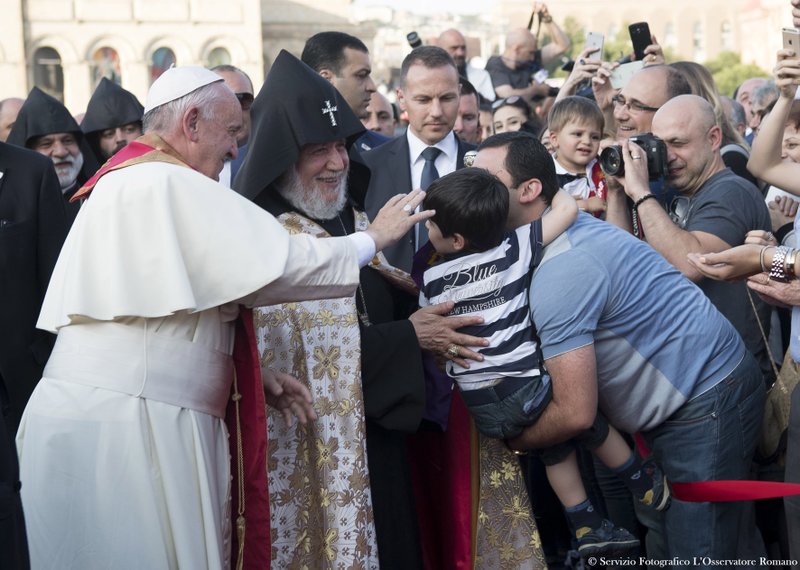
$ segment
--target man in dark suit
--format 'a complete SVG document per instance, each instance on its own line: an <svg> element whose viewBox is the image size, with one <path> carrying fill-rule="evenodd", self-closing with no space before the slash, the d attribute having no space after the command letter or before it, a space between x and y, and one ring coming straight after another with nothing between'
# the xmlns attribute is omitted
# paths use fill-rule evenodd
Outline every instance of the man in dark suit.
<svg viewBox="0 0 800 570"><path fill-rule="evenodd" d="M51 160L32 151L0 142L0 339L0 409L2 416L0 423L0 568L28 568L27 550L19 492L19 478L14 439L21 415L29 397L41 375L53 345L54 336L35 328L42 301L54 266L67 232L66 214L58 180Z"/></svg>
<svg viewBox="0 0 800 570"><path fill-rule="evenodd" d="M372 174L366 200L367 213L372 217L391 196L418 188L426 189L432 181L462 167L464 154L475 147L458 139L453 130L458 114L460 88L457 68L451 56L441 48L433 46L421 46L413 50L404 60L401 67L400 86L397 90L398 101L402 110L408 114L409 125L406 134L364 154L364 160L370 168ZM410 271L414 252L428 240L423 224L419 224L406 237L383 251L389 262L399 268Z"/></svg>

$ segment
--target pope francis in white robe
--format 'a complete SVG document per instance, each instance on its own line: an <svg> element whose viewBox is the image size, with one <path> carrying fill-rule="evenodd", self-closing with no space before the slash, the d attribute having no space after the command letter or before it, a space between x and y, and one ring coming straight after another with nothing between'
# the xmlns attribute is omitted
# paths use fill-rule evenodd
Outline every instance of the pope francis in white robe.
<svg viewBox="0 0 800 570"><path fill-rule="evenodd" d="M188 167L162 162L145 162L103 175L79 214L55 268L37 326L58 333L55 350L25 412L18 435L22 488L33 568L114 568L181 569L226 568L230 567L230 476L228 434L223 419L231 390L233 326L241 305L252 306L304 299L353 295L359 278L358 248L346 240L319 240L303 235L290 237L271 216L242 197Z"/></svg>

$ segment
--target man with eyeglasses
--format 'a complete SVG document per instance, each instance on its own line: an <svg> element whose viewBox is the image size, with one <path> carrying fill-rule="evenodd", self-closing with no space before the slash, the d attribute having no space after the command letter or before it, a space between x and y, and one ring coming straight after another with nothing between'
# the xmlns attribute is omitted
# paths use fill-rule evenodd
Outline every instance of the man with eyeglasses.
<svg viewBox="0 0 800 570"><path fill-rule="evenodd" d="M250 110L254 100L254 93L252 81L244 71L232 65L222 64L210 69L224 79L224 84L233 91L241 106L242 112L242 128L237 137L238 155L233 160L227 161L219 177L221 183L232 188L234 179L247 154L249 137L251 128L251 117Z"/></svg>
<svg viewBox="0 0 800 570"><path fill-rule="evenodd" d="M772 107L779 97L779 92L773 81L767 81L752 91L750 102L750 117L748 125L750 127L753 139L757 136L758 130L764 117L771 111Z"/></svg>
<svg viewBox="0 0 800 570"><path fill-rule="evenodd" d="M742 337L747 348L758 360L766 379L771 378L771 366L764 339L769 330L769 309L754 298L755 305L749 301L744 282L728 283L705 278L687 260L687 253L717 252L742 244L748 231L757 230L771 231L769 212L758 189L752 184L725 167L720 154L721 130L716 123L713 109L707 101L695 95L682 95L667 102L654 115L652 123L653 133L666 143L668 164L667 184L679 193L671 200L668 212L659 204L648 183L647 161L641 148L624 142L625 176L619 179L632 202L646 240L673 265L701 288L720 312L728 318Z"/></svg>
<svg viewBox="0 0 800 570"><path fill-rule="evenodd" d="M616 137L618 143L638 134L651 132L653 118L656 111L669 100L680 95L691 93L691 88L682 74L676 70L666 65L651 65L643 68L631 77L630 81L616 95L609 80L593 81L593 87L596 99L607 118L609 110L613 112L613 122L616 126ZM613 178L609 180L606 220L628 231L632 231L630 203L622 189ZM663 179L652 182L652 190L658 197L666 193ZM603 71L598 71L598 77L602 77Z"/></svg>

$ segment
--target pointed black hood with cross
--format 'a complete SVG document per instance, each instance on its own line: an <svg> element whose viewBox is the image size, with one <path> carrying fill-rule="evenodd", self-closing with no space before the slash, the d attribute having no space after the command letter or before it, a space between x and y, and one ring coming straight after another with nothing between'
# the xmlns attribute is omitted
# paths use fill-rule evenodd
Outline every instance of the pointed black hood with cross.
<svg viewBox="0 0 800 570"><path fill-rule="evenodd" d="M256 197L298 160L301 147L308 144L325 143L339 139L346 139L348 148L366 130L342 96L328 81L287 51L281 50L251 108L252 126L246 158L235 180L234 190L251 199Z"/></svg>

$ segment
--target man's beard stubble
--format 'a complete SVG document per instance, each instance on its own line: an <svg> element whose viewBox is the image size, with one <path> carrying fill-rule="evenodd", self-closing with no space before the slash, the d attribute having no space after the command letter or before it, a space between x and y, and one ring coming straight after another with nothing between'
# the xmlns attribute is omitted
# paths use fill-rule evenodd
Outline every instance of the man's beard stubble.
<svg viewBox="0 0 800 570"><path fill-rule="evenodd" d="M323 192L314 181L309 187L304 186L295 168L291 167L287 173L279 179L276 185L279 194L292 206L312 219L319 220L329 220L335 218L343 209L347 201L347 174L342 174L341 179L336 188L336 196L335 200L326 199L324 190Z"/></svg>

